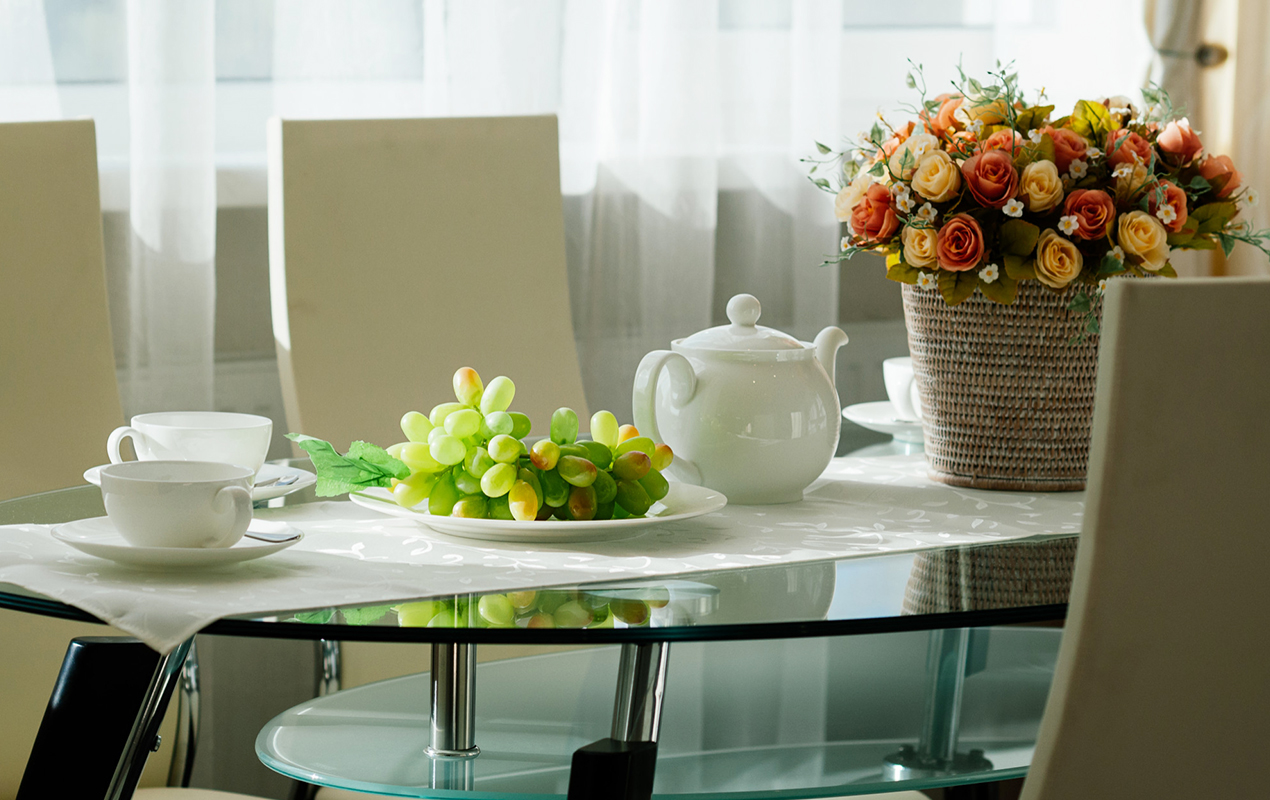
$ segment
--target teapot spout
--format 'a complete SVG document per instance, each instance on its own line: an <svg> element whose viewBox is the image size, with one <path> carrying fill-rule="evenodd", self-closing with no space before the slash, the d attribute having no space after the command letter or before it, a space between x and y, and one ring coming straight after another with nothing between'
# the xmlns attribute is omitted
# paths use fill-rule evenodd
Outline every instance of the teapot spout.
<svg viewBox="0 0 1270 800"><path fill-rule="evenodd" d="M840 347L848 342L848 336L839 328L830 326L824 329L816 336L814 343L815 357L824 369L832 383L836 385L835 372L836 353Z"/></svg>

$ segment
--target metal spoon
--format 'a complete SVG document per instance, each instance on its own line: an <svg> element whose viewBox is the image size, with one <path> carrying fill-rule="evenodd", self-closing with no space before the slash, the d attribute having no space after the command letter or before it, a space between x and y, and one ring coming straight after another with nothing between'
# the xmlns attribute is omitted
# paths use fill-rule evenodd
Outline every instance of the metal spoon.
<svg viewBox="0 0 1270 800"><path fill-rule="evenodd" d="M293 474L291 475L286 475L264 481L255 483L253 488L278 487L287 486L297 482L300 476Z"/></svg>

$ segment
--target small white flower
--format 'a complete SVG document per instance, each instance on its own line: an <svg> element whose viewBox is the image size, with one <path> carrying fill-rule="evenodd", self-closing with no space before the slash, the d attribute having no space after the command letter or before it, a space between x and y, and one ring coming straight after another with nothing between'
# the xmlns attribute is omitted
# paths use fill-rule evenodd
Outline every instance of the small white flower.
<svg viewBox="0 0 1270 800"><path fill-rule="evenodd" d="M1086 175L1088 165L1086 161L1080 159L1076 159L1070 162L1069 172L1073 178L1077 179L1082 178Z"/></svg>
<svg viewBox="0 0 1270 800"><path fill-rule="evenodd" d="M904 192L896 198L896 205L903 213L910 213L916 205L910 194L908 192Z"/></svg>
<svg viewBox="0 0 1270 800"><path fill-rule="evenodd" d="M979 119L975 119L967 126L967 130L972 133L977 135L983 130L983 122Z"/></svg>
<svg viewBox="0 0 1270 800"><path fill-rule="evenodd" d="M1035 144L1039 144L1042 142L1044 134L1040 129L1032 129L1028 134L1030 140Z"/></svg>
<svg viewBox="0 0 1270 800"><path fill-rule="evenodd" d="M1003 206L1002 211L1008 216L1016 218L1023 216L1024 205L1019 199L1011 199Z"/></svg>
<svg viewBox="0 0 1270 800"><path fill-rule="evenodd" d="M920 160L921 156L925 154L929 149L931 143L923 141L913 148L912 152L915 160Z"/></svg>
<svg viewBox="0 0 1270 800"><path fill-rule="evenodd" d="M1059 229L1065 234L1070 235L1078 229L1079 225L1077 217L1073 215L1065 215L1060 218L1059 225Z"/></svg>
<svg viewBox="0 0 1270 800"><path fill-rule="evenodd" d="M1176 211L1172 205L1164 204L1159 206L1156 212L1156 216L1166 225L1174 221L1177 217Z"/></svg>
<svg viewBox="0 0 1270 800"><path fill-rule="evenodd" d="M999 268L996 263L989 264L979 271L979 276L985 283L992 283L996 281L999 276Z"/></svg>
<svg viewBox="0 0 1270 800"><path fill-rule="evenodd" d="M1088 147L1085 152L1088 159L1091 160L1101 157L1103 155L1101 150L1096 147Z"/></svg>
<svg viewBox="0 0 1270 800"><path fill-rule="evenodd" d="M919 289L927 290L934 289L937 285L937 281L935 277L932 273L922 272L918 276L917 285Z"/></svg>
<svg viewBox="0 0 1270 800"><path fill-rule="evenodd" d="M845 251L850 248L850 237L843 236L841 240L841 249Z"/></svg>
<svg viewBox="0 0 1270 800"><path fill-rule="evenodd" d="M1259 202L1259 195L1255 190L1250 188L1245 192L1244 201L1249 207L1256 207Z"/></svg>
<svg viewBox="0 0 1270 800"><path fill-rule="evenodd" d="M1158 104L1152 103L1147 106L1145 110L1145 114L1148 118L1157 116L1160 113L1161 109Z"/></svg>
<svg viewBox="0 0 1270 800"><path fill-rule="evenodd" d="M917 215L918 219L933 223L937 216L937 211L931 203L927 202L922 205L918 210Z"/></svg>
<svg viewBox="0 0 1270 800"><path fill-rule="evenodd" d="M1125 254L1123 249L1119 245L1115 245L1111 251L1111 255L1116 259L1122 262L1125 260Z"/></svg>
<svg viewBox="0 0 1270 800"><path fill-rule="evenodd" d="M1117 178L1129 176L1133 171L1133 165L1128 162L1122 162L1112 171L1112 177Z"/></svg>
<svg viewBox="0 0 1270 800"><path fill-rule="evenodd" d="M1098 294L1101 294L1105 292L1108 279L1104 277L1104 279L1099 280L1097 287Z"/></svg>
<svg viewBox="0 0 1270 800"><path fill-rule="evenodd" d="M1109 107L1109 113L1114 115L1125 114L1130 113L1130 109L1126 107Z"/></svg>

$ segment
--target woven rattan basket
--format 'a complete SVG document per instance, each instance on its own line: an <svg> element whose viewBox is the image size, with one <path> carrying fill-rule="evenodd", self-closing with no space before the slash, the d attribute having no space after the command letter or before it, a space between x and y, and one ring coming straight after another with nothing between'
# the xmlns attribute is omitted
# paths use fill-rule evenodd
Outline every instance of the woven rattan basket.
<svg viewBox="0 0 1270 800"><path fill-rule="evenodd" d="M906 589L903 607L903 614L930 614L1068 603L1078 541L1074 536L1049 542L1014 543L967 549L943 549L917 553Z"/></svg>
<svg viewBox="0 0 1270 800"><path fill-rule="evenodd" d="M1016 301L1008 306L992 302L977 292L958 306L947 306L940 293L905 284L903 295L910 350L922 404L926 456L934 479L951 485L987 489L1030 491L1081 490L1085 485L1097 368L1098 336L1088 336L1071 344L1084 330L1085 316L1068 310L1075 288L1057 294L1033 279L1020 282ZM1096 311L1100 312L1100 299L1094 298Z"/></svg>

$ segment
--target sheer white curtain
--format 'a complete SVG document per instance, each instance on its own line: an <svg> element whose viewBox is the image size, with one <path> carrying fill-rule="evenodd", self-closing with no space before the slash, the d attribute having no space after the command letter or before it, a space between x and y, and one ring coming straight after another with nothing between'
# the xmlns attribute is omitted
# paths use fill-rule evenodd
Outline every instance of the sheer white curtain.
<svg viewBox="0 0 1270 800"><path fill-rule="evenodd" d="M44 10L43 0L0 0L0 105L0 122L31 121L57 119L61 116Z"/></svg>
<svg viewBox="0 0 1270 800"><path fill-rule="evenodd" d="M128 357L122 390L125 409L131 414L152 410L211 409L213 394L216 214L214 0L129 0L127 8L130 146L130 243Z"/></svg>

